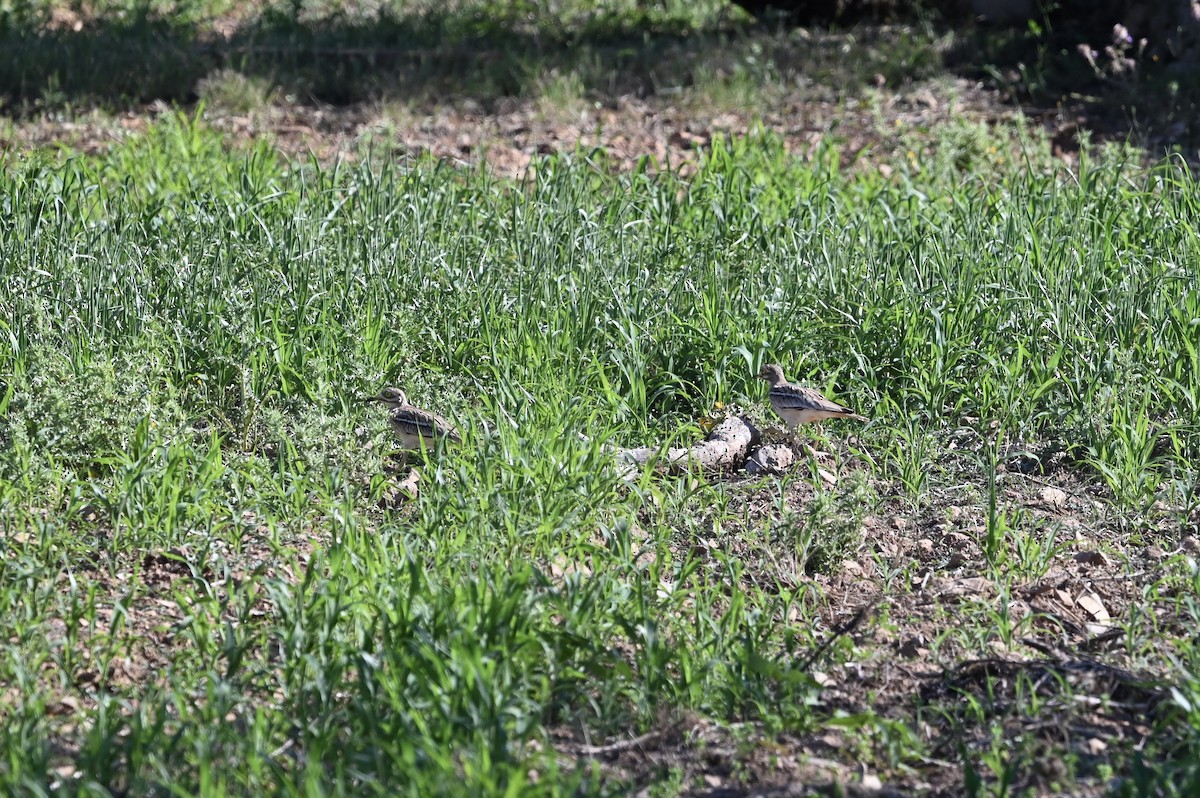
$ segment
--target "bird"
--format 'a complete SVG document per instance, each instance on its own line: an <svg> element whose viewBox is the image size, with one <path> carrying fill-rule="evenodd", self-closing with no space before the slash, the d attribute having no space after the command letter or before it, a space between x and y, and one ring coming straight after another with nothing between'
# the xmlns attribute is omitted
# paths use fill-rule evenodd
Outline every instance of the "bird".
<svg viewBox="0 0 1200 798"><path fill-rule="evenodd" d="M788 382L780 365L776 364L767 364L762 367L757 376L770 384L769 397L772 407L794 433L796 427L802 424L821 421L830 418L845 418L866 422L870 419L824 397L818 391Z"/></svg>
<svg viewBox="0 0 1200 798"><path fill-rule="evenodd" d="M392 387L386 387L376 396L369 397L366 401L384 403L390 407L389 419L391 426L401 443L404 450L432 449L440 440L461 444L461 437L455 426L437 414L409 405L405 391Z"/></svg>

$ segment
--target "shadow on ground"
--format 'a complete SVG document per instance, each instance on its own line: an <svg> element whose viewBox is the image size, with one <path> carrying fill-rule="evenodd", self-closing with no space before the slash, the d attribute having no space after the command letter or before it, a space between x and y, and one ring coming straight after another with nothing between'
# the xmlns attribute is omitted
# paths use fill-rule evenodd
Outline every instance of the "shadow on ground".
<svg viewBox="0 0 1200 798"><path fill-rule="evenodd" d="M683 16L652 8L545 19L517 3L446 11L308 14L295 6L271 6L242 19L161 18L144 11L82 18L67 10L45 15L0 13L0 103L17 118L57 108L135 108L150 102L195 103L211 75L239 74L266 88L262 95L336 106L368 102L395 102L418 106L469 103L486 114L506 99L580 97L603 106L623 97L671 97L698 87L728 92L825 90L825 97L854 97L872 88L892 88L944 74L969 77L1000 91L1006 100L1039 116L1057 113L1064 151L1079 147L1078 131L1091 130L1098 139L1121 140L1131 135L1155 152L1177 146L1188 152L1200 138L1200 86L1195 65L1143 59L1134 73L1102 75L1078 53L1081 29L952 27L928 18L897 25L854 26L840 30L788 28L779 23L756 23L732 5L716 13Z"/></svg>
<svg viewBox="0 0 1200 798"><path fill-rule="evenodd" d="M283 91L299 98L338 105L373 99L424 100L464 97L480 100L525 94L548 73L570 69L582 74L586 89L613 93L654 91L657 72L699 60L722 32L736 27L719 20L714 26L697 27L689 20L664 16L596 15L567 26L552 20L533 23L517 14L454 12L395 13L385 10L374 16L329 15L314 19L269 7L256 17L233 21L204 21L136 15L114 15L92 19L29 19L0 26L0 92L11 105L70 103L119 105L157 100L187 102L196 99L196 85L213 70L226 69L266 78Z"/></svg>
<svg viewBox="0 0 1200 798"><path fill-rule="evenodd" d="M1054 145L1057 154L1078 152L1082 140L1089 137L1094 141L1131 141L1156 155L1176 149L1193 161L1200 158L1200 64L1194 49L1181 57L1172 56L1166 43L1114 39L1124 26L1113 26L1110 20L1059 19L1053 24L1003 28L974 27L962 30L944 54L943 65L948 72L982 81L1000 90L1008 102L1035 117L1053 113L1058 117Z"/></svg>

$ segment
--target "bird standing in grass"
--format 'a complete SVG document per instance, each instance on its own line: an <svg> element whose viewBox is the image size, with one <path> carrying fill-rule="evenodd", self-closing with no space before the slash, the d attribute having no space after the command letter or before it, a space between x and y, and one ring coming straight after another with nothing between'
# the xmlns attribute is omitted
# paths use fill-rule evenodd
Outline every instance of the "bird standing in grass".
<svg viewBox="0 0 1200 798"><path fill-rule="evenodd" d="M455 426L436 414L410 405L404 392L400 389L388 387L383 389L378 396L369 397L367 401L382 402L390 407L389 420L392 428L402 444L402 449L407 450L433 449L438 441L461 442L461 438Z"/></svg>
<svg viewBox="0 0 1200 798"><path fill-rule="evenodd" d="M770 386L769 398L772 407L793 433L798 425L832 418L846 418L866 422L870 419L826 398L818 391L788 382L781 367L775 363L763 366L758 374L759 378L768 382Z"/></svg>

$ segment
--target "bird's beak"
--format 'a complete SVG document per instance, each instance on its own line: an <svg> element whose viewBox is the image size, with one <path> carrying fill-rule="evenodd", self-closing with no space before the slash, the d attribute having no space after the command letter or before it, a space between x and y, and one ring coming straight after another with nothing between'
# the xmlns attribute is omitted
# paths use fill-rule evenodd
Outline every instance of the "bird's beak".
<svg viewBox="0 0 1200 798"><path fill-rule="evenodd" d="M381 395L372 395L360 399L363 403L380 402L385 401Z"/></svg>

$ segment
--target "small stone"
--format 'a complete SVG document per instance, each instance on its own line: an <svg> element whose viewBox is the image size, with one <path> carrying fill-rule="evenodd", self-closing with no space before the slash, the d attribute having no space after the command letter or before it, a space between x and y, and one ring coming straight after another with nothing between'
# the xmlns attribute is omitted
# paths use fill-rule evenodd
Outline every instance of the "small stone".
<svg viewBox="0 0 1200 798"><path fill-rule="evenodd" d="M930 557L934 554L935 548L933 541L927 538L923 538L916 541L915 547L919 555L923 557Z"/></svg>
<svg viewBox="0 0 1200 798"><path fill-rule="evenodd" d="M1111 620L1110 616L1099 597L1094 594L1089 592L1082 595L1076 599L1076 603L1088 613L1094 621L1101 624L1105 624Z"/></svg>
<svg viewBox="0 0 1200 798"><path fill-rule="evenodd" d="M1045 778L1054 780L1058 780L1064 778L1067 772L1067 767L1060 757L1037 757L1033 768Z"/></svg>
<svg viewBox="0 0 1200 798"><path fill-rule="evenodd" d="M1101 552L1092 550L1093 551L1085 551L1077 552L1074 556L1075 561L1083 564L1095 566L1106 566L1110 564L1109 558Z"/></svg>
<svg viewBox="0 0 1200 798"><path fill-rule="evenodd" d="M66 715L76 713L80 711L80 702L74 696L68 695L64 695L56 702L51 702L47 707L47 713L51 715Z"/></svg>
<svg viewBox="0 0 1200 798"><path fill-rule="evenodd" d="M768 444L760 447L746 462L746 471L751 474L780 474L786 472L794 462L794 455L789 447L779 444Z"/></svg>
<svg viewBox="0 0 1200 798"><path fill-rule="evenodd" d="M975 576L952 579L938 580L933 587L938 596L945 599L990 595L994 593L994 585L987 578Z"/></svg>
<svg viewBox="0 0 1200 798"><path fill-rule="evenodd" d="M53 768L59 779L56 784L51 785L52 788L62 786L62 782L77 779L79 774L74 764L65 764Z"/></svg>
<svg viewBox="0 0 1200 798"><path fill-rule="evenodd" d="M1064 508L1067 502L1067 496L1065 492L1057 488L1046 486L1040 493L1040 499L1043 505L1050 509L1057 510Z"/></svg>
<svg viewBox="0 0 1200 798"><path fill-rule="evenodd" d="M945 542L954 548L961 551L970 546L973 541L971 537L961 532L950 532L945 537ZM981 530L972 530L977 533Z"/></svg>
<svg viewBox="0 0 1200 798"><path fill-rule="evenodd" d="M865 790L876 791L881 791L883 787L882 781L875 774L864 774L862 778L862 786Z"/></svg>
<svg viewBox="0 0 1200 798"><path fill-rule="evenodd" d="M915 104L922 106L928 109L935 110L940 106L937 98L928 88L917 91L913 94L912 98Z"/></svg>
<svg viewBox="0 0 1200 798"><path fill-rule="evenodd" d="M835 680L825 672L819 671L811 671L810 675L817 685L823 687L827 687L834 684Z"/></svg>

